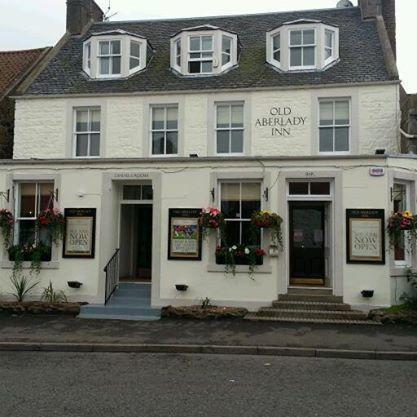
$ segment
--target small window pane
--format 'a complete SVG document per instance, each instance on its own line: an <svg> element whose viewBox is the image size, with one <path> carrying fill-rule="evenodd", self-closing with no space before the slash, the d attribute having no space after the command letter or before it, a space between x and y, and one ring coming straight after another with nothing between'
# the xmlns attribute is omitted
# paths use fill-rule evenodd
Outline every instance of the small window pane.
<svg viewBox="0 0 417 417"><path fill-rule="evenodd" d="M320 152L333 152L333 128L320 128L320 143L319 148Z"/></svg>
<svg viewBox="0 0 417 417"><path fill-rule="evenodd" d="M90 148L90 156L99 156L100 154L100 134L91 134L90 141L91 139Z"/></svg>
<svg viewBox="0 0 417 417"><path fill-rule="evenodd" d="M121 74L121 58L119 57L114 57L113 59L112 74Z"/></svg>
<svg viewBox="0 0 417 417"><path fill-rule="evenodd" d="M239 105L238 106L234 105L235 106L231 106L231 118L232 116L231 125L233 127L243 127L243 106Z"/></svg>
<svg viewBox="0 0 417 417"><path fill-rule="evenodd" d="M140 60L135 58L130 58L129 63L129 68L130 70L136 68L140 65Z"/></svg>
<svg viewBox="0 0 417 417"><path fill-rule="evenodd" d="M176 132L167 132L166 137L166 154L177 154L178 152L178 133Z"/></svg>
<svg viewBox="0 0 417 417"><path fill-rule="evenodd" d="M290 41L291 45L301 45L302 41L302 32L300 31L291 31L290 36Z"/></svg>
<svg viewBox="0 0 417 417"><path fill-rule="evenodd" d="M338 125L345 125L350 123L349 108L349 102L347 101L336 101L335 106L335 124Z"/></svg>
<svg viewBox="0 0 417 417"><path fill-rule="evenodd" d="M278 50L274 52L274 56L273 56L276 61L280 62L281 60L281 54L280 50Z"/></svg>
<svg viewBox="0 0 417 417"><path fill-rule="evenodd" d="M230 127L230 107L228 106L219 106L221 105L217 106L217 127L220 128L226 128Z"/></svg>
<svg viewBox="0 0 417 417"><path fill-rule="evenodd" d="M105 75L111 74L110 73L110 58L100 58L100 74Z"/></svg>
<svg viewBox="0 0 417 417"><path fill-rule="evenodd" d="M90 120L91 125L90 128L92 132L100 132L100 124L101 114L100 110L93 110L90 112L91 122Z"/></svg>
<svg viewBox="0 0 417 417"><path fill-rule="evenodd" d="M190 50L193 51L199 51L200 49L200 37L191 37L190 40Z"/></svg>
<svg viewBox="0 0 417 417"><path fill-rule="evenodd" d="M110 49L109 42L101 42L99 43L100 55L108 55L110 53Z"/></svg>
<svg viewBox="0 0 417 417"><path fill-rule="evenodd" d="M133 57L139 58L140 56L140 44L137 42L131 41L130 46L130 55Z"/></svg>
<svg viewBox="0 0 417 417"><path fill-rule="evenodd" d="M213 69L213 63L210 61L206 61L208 62L202 62L201 65L201 69L202 73L211 73Z"/></svg>
<svg viewBox="0 0 417 417"><path fill-rule="evenodd" d="M274 50L280 49L280 43L281 41L280 34L279 34L273 37L273 46Z"/></svg>
<svg viewBox="0 0 417 417"><path fill-rule="evenodd" d="M39 211L42 211L52 207L53 205L53 201L52 194L54 191L54 184L52 183L40 183L39 185L40 201Z"/></svg>
<svg viewBox="0 0 417 417"><path fill-rule="evenodd" d="M140 185L125 185L127 186L123 186L123 199L126 200L141 200L142 198L142 186Z"/></svg>
<svg viewBox="0 0 417 417"><path fill-rule="evenodd" d="M76 156L88 156L88 134L78 134L76 138Z"/></svg>
<svg viewBox="0 0 417 417"><path fill-rule="evenodd" d="M22 183L20 186L20 212L19 217L35 217L36 215L36 183Z"/></svg>
<svg viewBox="0 0 417 417"><path fill-rule="evenodd" d="M231 59L230 55L224 54L223 52L222 57L222 66L226 65L227 64L231 61Z"/></svg>
<svg viewBox="0 0 417 417"><path fill-rule="evenodd" d="M326 30L325 35L325 45L326 47L331 49L333 45L333 32Z"/></svg>
<svg viewBox="0 0 417 417"><path fill-rule="evenodd" d="M394 210L396 212L406 211L408 209L407 204L407 188L405 184L403 184L395 183L394 186L393 190Z"/></svg>
<svg viewBox="0 0 417 417"><path fill-rule="evenodd" d="M88 111L82 111L78 110L77 112L76 110L76 131L79 132L87 132L88 130Z"/></svg>
<svg viewBox="0 0 417 417"><path fill-rule="evenodd" d="M157 155L164 154L164 142L165 138L164 133L160 132L154 132L152 135L152 154Z"/></svg>
<svg viewBox="0 0 417 417"><path fill-rule="evenodd" d="M349 129L348 127L345 127L341 128L335 128L335 151L338 152L348 152L349 150Z"/></svg>
<svg viewBox="0 0 417 417"><path fill-rule="evenodd" d="M232 42L231 38L227 37L228 36L223 36L222 39L222 51L228 54L231 54L231 46Z"/></svg>
<svg viewBox="0 0 417 417"><path fill-rule="evenodd" d="M233 219L240 218L240 183L223 183L221 187L221 210L224 214L226 218Z"/></svg>
<svg viewBox="0 0 417 417"><path fill-rule="evenodd" d="M19 236L18 240L20 245L27 245L25 244L31 245L35 243L36 229L36 227L35 220L31 221L25 220L23 221L19 221Z"/></svg>
<svg viewBox="0 0 417 417"><path fill-rule="evenodd" d="M152 185L143 185L142 188L142 199L145 200L152 200L153 198L153 190Z"/></svg>
<svg viewBox="0 0 417 417"><path fill-rule="evenodd" d="M231 131L228 130L224 131L218 131L217 134L217 153L229 153L230 151L229 147L230 137L230 132Z"/></svg>
<svg viewBox="0 0 417 417"><path fill-rule="evenodd" d="M256 229L254 230L251 226L250 222L242 222L242 244L248 246L252 246L259 247L261 244L261 233L260 229Z"/></svg>
<svg viewBox="0 0 417 417"><path fill-rule="evenodd" d="M112 54L117 55L119 55L121 52L121 45L120 41L112 41L111 44L112 50Z"/></svg>
<svg viewBox="0 0 417 417"><path fill-rule="evenodd" d="M243 153L243 131L239 130L232 130L231 133L231 153Z"/></svg>
<svg viewBox="0 0 417 417"><path fill-rule="evenodd" d="M314 66L315 64L315 47L307 47L303 48L303 66Z"/></svg>
<svg viewBox="0 0 417 417"><path fill-rule="evenodd" d="M327 48L325 48L325 60L329 59L332 55L332 50Z"/></svg>
<svg viewBox="0 0 417 417"><path fill-rule="evenodd" d="M242 210L241 217L246 219L250 219L253 213L254 212L260 210L261 206L260 195L260 183L242 183Z"/></svg>
<svg viewBox="0 0 417 417"><path fill-rule="evenodd" d="M240 228L241 222L226 222L225 232L226 238L226 242L221 243L225 244L230 247L234 245L239 245L241 244L240 237Z"/></svg>
<svg viewBox="0 0 417 417"><path fill-rule="evenodd" d="M197 62L199 61L195 62L189 62L189 73L193 74L194 73L201 73L201 62Z"/></svg>
<svg viewBox="0 0 417 417"><path fill-rule="evenodd" d="M330 195L330 183L328 182L312 182L310 185L311 188L310 189L311 195Z"/></svg>
<svg viewBox="0 0 417 417"><path fill-rule="evenodd" d="M176 107L168 107L167 110L167 129L177 129L178 127L178 108Z"/></svg>
<svg viewBox="0 0 417 417"><path fill-rule="evenodd" d="M152 114L153 112L152 129L155 130L160 130L164 129L165 112L165 108L153 108Z"/></svg>
<svg viewBox="0 0 417 417"><path fill-rule="evenodd" d="M202 39L202 50L206 51L208 50L212 50L213 48L213 40L212 36L203 36Z"/></svg>
<svg viewBox="0 0 417 417"><path fill-rule="evenodd" d="M308 195L309 193L309 183L307 182L291 182L289 185L289 194L292 195Z"/></svg>
<svg viewBox="0 0 417 417"><path fill-rule="evenodd" d="M313 30L304 30L303 33L303 44L306 45L311 45L315 44L315 31Z"/></svg>
<svg viewBox="0 0 417 417"><path fill-rule="evenodd" d="M290 65L293 67L298 67L302 65L302 48L291 48L290 53Z"/></svg>
<svg viewBox="0 0 417 417"><path fill-rule="evenodd" d="M321 102L320 105L320 125L322 126L333 125L333 102Z"/></svg>

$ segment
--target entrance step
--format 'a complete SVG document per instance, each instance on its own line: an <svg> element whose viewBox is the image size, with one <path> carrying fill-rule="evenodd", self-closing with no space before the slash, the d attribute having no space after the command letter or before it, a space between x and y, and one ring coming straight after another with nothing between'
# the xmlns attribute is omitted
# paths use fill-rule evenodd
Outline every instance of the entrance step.
<svg viewBox="0 0 417 417"><path fill-rule="evenodd" d="M161 316L161 310L151 307L151 284L121 283L119 285L106 305L101 304L99 305L86 305L81 307L79 318L92 319L136 320L139 321L148 321L159 320Z"/></svg>
<svg viewBox="0 0 417 417"><path fill-rule="evenodd" d="M258 312L248 314L245 318L246 320L257 321L295 322L304 323L343 324L379 324L368 319L368 315L361 311L352 310L350 305L343 303L342 297L332 295L332 290L326 289L290 288L288 293L283 295L279 295L278 300L273 302L271 306L260 308Z"/></svg>

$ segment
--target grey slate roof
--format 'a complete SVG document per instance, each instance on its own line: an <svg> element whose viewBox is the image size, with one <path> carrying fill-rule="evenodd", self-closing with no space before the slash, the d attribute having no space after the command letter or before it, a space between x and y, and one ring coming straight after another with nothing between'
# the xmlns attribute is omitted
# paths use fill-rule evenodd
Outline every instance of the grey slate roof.
<svg viewBox="0 0 417 417"><path fill-rule="evenodd" d="M30 95L152 92L161 91L208 90L217 89L271 87L388 81L389 77L385 65L382 50L374 21L362 21L359 7L350 8L263 14L181 19L121 22L107 22L93 24L88 33L100 32L119 29L145 36L156 51L146 70L127 79L121 80L101 81L89 80L82 70L82 38L72 37L26 91ZM315 19L340 28L340 62L325 71L296 73L282 73L266 65L266 32L280 26L284 23L300 19ZM170 68L170 37L184 28L200 25L213 25L238 34L241 45L239 66L222 75L210 77L186 78L173 73Z"/></svg>

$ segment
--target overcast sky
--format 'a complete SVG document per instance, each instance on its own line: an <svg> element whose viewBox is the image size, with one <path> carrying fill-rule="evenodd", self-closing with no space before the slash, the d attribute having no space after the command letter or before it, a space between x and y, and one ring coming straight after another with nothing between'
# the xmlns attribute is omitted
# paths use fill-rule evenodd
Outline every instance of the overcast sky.
<svg viewBox="0 0 417 417"><path fill-rule="evenodd" d="M246 1L238 0L230 1L220 0L200 1L178 0L173 1L163 0L140 1L136 0L111 0L112 11L118 13L111 20L131 20L149 18L165 18L247 13L253 13L302 9L335 7L337 0L266 0ZM54 45L65 31L66 0L0 0L0 50L12 50ZM417 93L417 0L397 0L397 10L398 62L401 76L405 87L409 93ZM97 0L98 4L106 11L109 0Z"/></svg>

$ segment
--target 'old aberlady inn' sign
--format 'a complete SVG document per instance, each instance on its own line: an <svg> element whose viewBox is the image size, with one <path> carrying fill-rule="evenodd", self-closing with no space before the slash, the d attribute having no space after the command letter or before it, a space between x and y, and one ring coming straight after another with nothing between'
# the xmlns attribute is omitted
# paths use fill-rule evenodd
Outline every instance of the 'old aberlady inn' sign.
<svg viewBox="0 0 417 417"><path fill-rule="evenodd" d="M271 135L273 137L286 137L291 136L294 127L304 126L308 117L295 115L294 116L292 107L271 107L269 111L268 117L258 118L255 123L255 127L261 129L267 128L270 129Z"/></svg>

